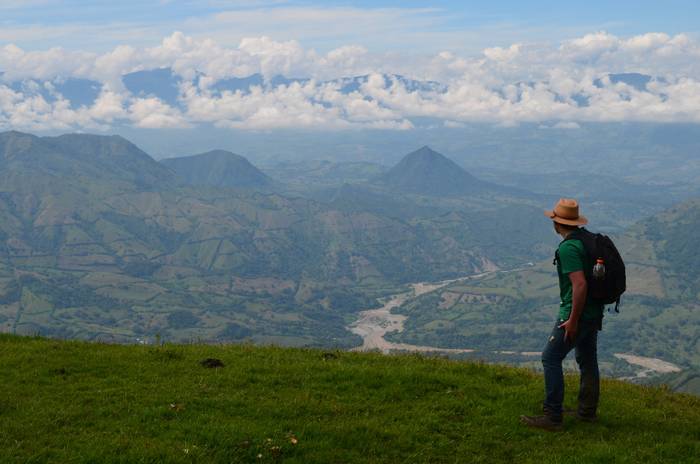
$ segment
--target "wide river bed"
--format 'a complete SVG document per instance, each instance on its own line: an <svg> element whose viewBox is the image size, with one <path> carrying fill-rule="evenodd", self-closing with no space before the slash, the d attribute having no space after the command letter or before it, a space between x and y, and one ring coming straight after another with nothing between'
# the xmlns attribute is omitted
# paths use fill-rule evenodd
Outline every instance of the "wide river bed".
<svg viewBox="0 0 700 464"><path fill-rule="evenodd" d="M450 354L471 353L477 350L473 348L463 348L459 349L407 344L388 341L384 337L387 333L404 331L404 323L409 316L391 313L393 309L399 307L407 301L437 290L455 282L483 277L498 272L515 272L523 269L519 268L506 271L490 271L435 283L422 282L411 284L409 291L393 295L386 299L382 307L361 311L358 319L347 327L352 333L362 336L363 343L351 351L368 351L377 350L387 354L393 351L414 352L437 352ZM615 357L637 367L644 367L632 377L625 377L625 379L643 378L655 374L681 371L681 368L669 362L654 358L647 358L625 353L614 353ZM540 357L540 352L499 351L493 353Z"/></svg>
<svg viewBox="0 0 700 464"><path fill-rule="evenodd" d="M454 282L482 277L497 271L491 271L455 279L432 283L423 282L411 284L411 290L390 296L380 308L362 311L358 319L348 327L350 331L362 337L363 341L362 345L353 349L353 351L363 351L378 350L386 354L392 351L434 352L451 353L469 353L475 351L471 349L451 349L427 346L388 342L384 337L387 333L403 331L405 321L407 316L399 314L393 314L392 310L409 300L442 288Z"/></svg>

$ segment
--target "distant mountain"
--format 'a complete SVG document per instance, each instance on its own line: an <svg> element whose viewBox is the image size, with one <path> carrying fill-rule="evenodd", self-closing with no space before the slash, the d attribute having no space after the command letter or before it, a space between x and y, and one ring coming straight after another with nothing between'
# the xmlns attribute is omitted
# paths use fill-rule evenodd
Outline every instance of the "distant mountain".
<svg viewBox="0 0 700 464"><path fill-rule="evenodd" d="M27 79L3 82L12 90L30 96L40 96L48 102L55 102L59 97L67 100L72 108L93 105L103 88L103 83L87 79L54 77L50 79ZM179 100L183 79L169 67L139 70L121 76L123 86L133 95L140 98L155 97L174 107L181 108L185 105ZM309 77L287 77L282 75L264 76L261 72L241 77L231 77L214 81L207 87L213 96L220 96L224 92L240 92L248 95L255 86L268 90L297 83L303 85L311 81ZM402 85L408 92L430 92L443 93L448 89L445 84L434 81L413 79L404 75L384 73L380 75L383 87L390 87L395 84ZM640 92L648 92L648 84L653 81L664 82L664 78L638 73L611 73L595 79L593 83L598 89L610 84L625 83ZM362 91L362 87L368 83L372 75L348 76L317 82L322 85L333 85L344 95ZM590 106L590 94L579 93L569 96L557 94L558 98L566 99L570 98L580 107ZM539 82L533 81L516 82L516 102L521 100L525 88L534 89ZM194 85L199 85L199 79L205 75L199 72L193 80ZM0 70L0 85L4 74Z"/></svg>
<svg viewBox="0 0 700 464"><path fill-rule="evenodd" d="M437 196L448 196L470 194L487 188L489 184L479 180L470 174L450 159L426 146L425 146L407 155L396 165L376 180L391 189L403 192Z"/></svg>
<svg viewBox="0 0 700 464"><path fill-rule="evenodd" d="M15 131L0 133L0 175L5 181L27 177L31 183L12 183L20 192L26 189L48 187L41 182L60 177L68 185L78 186L84 189L93 187L104 190L106 180L109 185L122 188L145 189L162 188L175 184L175 177L171 172L133 144L120 136L102 136L82 134L69 134L56 137L40 137Z"/></svg>
<svg viewBox="0 0 700 464"><path fill-rule="evenodd" d="M155 96L171 105L178 105L177 98L180 91L179 86L183 80L169 68L157 68L125 74L122 78L125 87L133 94L141 97L151 95ZM249 93L253 87L259 87L271 89L296 83L303 85L310 81L310 78L294 78L278 75L267 78L259 73L248 76L221 79L213 83L210 88L215 95L219 95L223 92L236 92ZM418 91L427 92L443 92L447 89L443 84L433 81L420 81L396 74L382 74L383 84L388 87L395 83L401 84L410 92ZM332 84L337 85L341 93L346 94L359 91L363 85L369 82L370 76L366 74L362 76L343 77L326 81L321 81L320 84Z"/></svg>
<svg viewBox="0 0 700 464"><path fill-rule="evenodd" d="M220 94L225 91L234 92L239 91L245 94L250 92L253 87L270 88L275 88L283 85L287 86L293 83L298 83L303 84L311 80L307 78L288 78L281 75L277 75L267 80L260 72L246 77L238 78L236 77L220 80L214 83L211 88L215 94Z"/></svg>
<svg viewBox="0 0 700 464"><path fill-rule="evenodd" d="M169 68L158 68L155 69L139 71L127 74L122 76L122 82L129 92L138 97L145 97L154 96L167 103L172 106L178 106L177 98L180 92L179 87L182 79Z"/></svg>
<svg viewBox="0 0 700 464"><path fill-rule="evenodd" d="M423 92L442 92L446 91L446 86L436 81L422 81L413 79L397 74L381 74L384 86L389 87L394 83L398 83L405 87L407 91L412 92L418 91ZM346 94L361 90L362 85L368 83L371 75L362 75L364 76L345 77L327 82L339 84L341 92Z"/></svg>
<svg viewBox="0 0 700 464"><path fill-rule="evenodd" d="M638 73L618 73L616 74L608 74L607 76L612 84L623 83L632 87L641 92L646 91L647 89L647 85L653 78L652 76ZM597 79L593 82L595 86L601 88L605 86L601 79Z"/></svg>
<svg viewBox="0 0 700 464"><path fill-rule="evenodd" d="M65 78L58 77L50 79L27 79L4 82L0 80L0 85L4 84L14 91L29 95L41 96L46 102L54 102L60 97L67 99L72 109L93 105L103 88L103 84L97 81L79 78ZM121 78L123 86L133 95L140 98L155 97L174 107L181 107L183 103L178 100L183 79L169 67L164 67L137 71L125 74ZM259 73L247 76L222 79L214 82L209 88L213 95L220 96L223 91L249 93L253 87L273 89L283 85L287 86L294 83L304 84L310 81L310 78L291 78L281 75L266 77ZM395 74L382 74L384 86L389 86L396 81L410 91L432 91L443 92L446 88L443 84L433 81L422 81ZM322 84L335 84L344 95L360 90L369 80L369 75L344 77L320 82ZM194 85L198 85L200 74L194 78ZM0 70L0 79L4 75Z"/></svg>
<svg viewBox="0 0 700 464"><path fill-rule="evenodd" d="M9 82L7 84L10 89L16 92L29 96L40 96L47 102L52 103L56 102L60 96L69 102L71 109L76 109L82 106L92 106L103 88L103 84L97 81L78 78L62 78L58 77L50 80L28 79Z"/></svg>
<svg viewBox="0 0 700 464"><path fill-rule="evenodd" d="M164 165L172 169L190 185L203 186L245 188L261 188L271 186L273 182L269 177L258 169L242 156L223 150L216 150L196 155L160 160Z"/></svg>

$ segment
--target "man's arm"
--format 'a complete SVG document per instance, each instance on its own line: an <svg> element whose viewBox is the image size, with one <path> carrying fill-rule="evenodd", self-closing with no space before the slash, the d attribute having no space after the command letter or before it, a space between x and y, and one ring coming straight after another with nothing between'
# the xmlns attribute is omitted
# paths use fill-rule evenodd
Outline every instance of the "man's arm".
<svg viewBox="0 0 700 464"><path fill-rule="evenodd" d="M587 284L584 273L583 271L576 271L568 274L570 280L572 284L572 310L569 319L558 327L565 329L565 340L567 339L574 340L577 332L578 324L579 319L583 311L585 305L587 294Z"/></svg>

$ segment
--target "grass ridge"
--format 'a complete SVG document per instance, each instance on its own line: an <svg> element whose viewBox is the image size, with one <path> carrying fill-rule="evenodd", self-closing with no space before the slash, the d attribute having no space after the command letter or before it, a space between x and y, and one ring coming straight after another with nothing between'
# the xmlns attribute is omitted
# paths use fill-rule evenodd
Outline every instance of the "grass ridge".
<svg viewBox="0 0 700 464"><path fill-rule="evenodd" d="M287 462L295 463L414 462L583 462L693 462L700 454L700 398L674 393L663 387L640 386L604 378L599 423L584 424L567 417L564 433L554 434L527 429L518 423L518 415L539 412L543 386L541 375L528 370L470 361L457 361L413 355L386 356L382 354L244 345L117 345L0 335L0 462L115 462L144 463L171 462ZM575 406L577 376L567 376L567 406ZM220 359L225 367L208 369L199 363L206 358Z"/></svg>

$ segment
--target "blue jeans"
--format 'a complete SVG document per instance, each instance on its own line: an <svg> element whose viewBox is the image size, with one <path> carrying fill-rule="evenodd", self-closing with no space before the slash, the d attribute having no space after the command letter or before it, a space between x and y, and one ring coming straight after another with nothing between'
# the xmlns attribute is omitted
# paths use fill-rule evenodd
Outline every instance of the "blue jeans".
<svg viewBox="0 0 700 464"><path fill-rule="evenodd" d="M597 333L600 327L600 321L591 321L579 320L577 336L573 341L564 339L565 330L557 327L565 321L557 321L542 354L545 382L545 399L543 404L544 412L555 421L562 421L562 407L564 396L564 380L562 362L570 351L575 348L575 354L580 372L580 387L578 399L578 414L586 416L595 416L599 398L599 371L597 359Z"/></svg>

